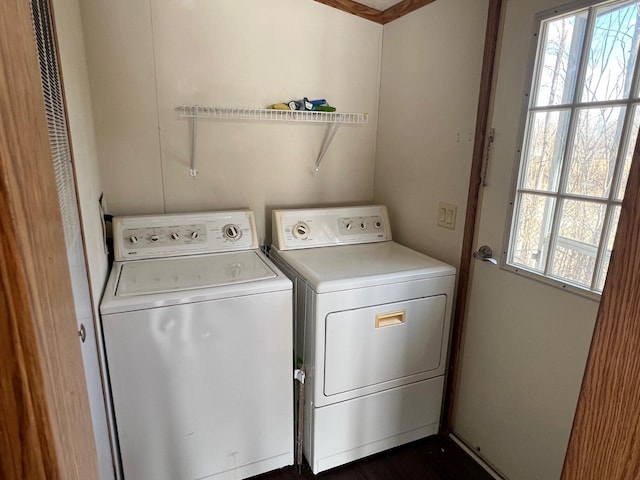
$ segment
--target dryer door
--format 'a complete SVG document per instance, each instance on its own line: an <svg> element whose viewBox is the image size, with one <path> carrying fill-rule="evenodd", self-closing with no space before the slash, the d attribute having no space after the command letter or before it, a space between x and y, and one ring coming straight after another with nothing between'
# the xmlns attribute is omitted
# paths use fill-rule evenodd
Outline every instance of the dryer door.
<svg viewBox="0 0 640 480"><path fill-rule="evenodd" d="M364 308L330 313L326 319L324 381L324 395L330 396L398 379L406 379L406 383L416 380L415 375L425 378L442 374L444 370L441 360L441 353L445 343L444 335L446 295L438 295Z"/></svg>

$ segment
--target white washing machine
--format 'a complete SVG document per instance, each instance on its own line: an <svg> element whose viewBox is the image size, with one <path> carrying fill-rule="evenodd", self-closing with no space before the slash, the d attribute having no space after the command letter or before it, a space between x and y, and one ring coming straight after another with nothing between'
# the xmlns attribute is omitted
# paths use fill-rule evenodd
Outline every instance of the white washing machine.
<svg viewBox="0 0 640 480"><path fill-rule="evenodd" d="M305 372L303 452L314 474L386 449L439 432L455 276L453 267L393 242L386 208L382 205L325 209L277 210L273 211L273 243L270 254L275 263L294 280L295 350L297 366Z"/></svg>
<svg viewBox="0 0 640 480"><path fill-rule="evenodd" d="M122 470L125 480L179 480L244 478L293 464L292 282L259 250L253 211L232 211L196 214L123 217L113 219L115 260L100 309Z"/></svg>

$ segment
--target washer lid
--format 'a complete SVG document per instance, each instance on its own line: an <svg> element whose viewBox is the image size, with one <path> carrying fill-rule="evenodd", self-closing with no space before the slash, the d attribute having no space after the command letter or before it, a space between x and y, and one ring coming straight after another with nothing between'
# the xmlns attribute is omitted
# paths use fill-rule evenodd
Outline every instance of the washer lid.
<svg viewBox="0 0 640 480"><path fill-rule="evenodd" d="M253 251L246 252L192 256L147 260L131 261L123 263L120 273L115 296L127 296L162 293L235 284L277 277L276 273Z"/></svg>
<svg viewBox="0 0 640 480"><path fill-rule="evenodd" d="M406 281L442 276L455 275L455 268L442 262L391 241L377 243L324 247L285 251L278 251L277 255L296 270L314 289L317 293L322 293Z"/></svg>

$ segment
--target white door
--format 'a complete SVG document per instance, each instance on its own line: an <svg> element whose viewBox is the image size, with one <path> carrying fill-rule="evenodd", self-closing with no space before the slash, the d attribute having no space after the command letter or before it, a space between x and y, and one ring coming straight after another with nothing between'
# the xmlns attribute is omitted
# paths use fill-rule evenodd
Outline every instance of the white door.
<svg viewBox="0 0 640 480"><path fill-rule="evenodd" d="M471 268L471 280L453 425L453 432L505 477L512 480L554 480L560 477L599 302L503 269L490 263L475 260ZM482 193L475 246L489 245L497 258L503 257L505 229L509 228L510 191L520 139L519 134L528 81L535 15L566 2L560 0L510 0L505 3L504 27L498 55L496 93L491 125L495 130L495 141L492 146L486 186Z"/></svg>

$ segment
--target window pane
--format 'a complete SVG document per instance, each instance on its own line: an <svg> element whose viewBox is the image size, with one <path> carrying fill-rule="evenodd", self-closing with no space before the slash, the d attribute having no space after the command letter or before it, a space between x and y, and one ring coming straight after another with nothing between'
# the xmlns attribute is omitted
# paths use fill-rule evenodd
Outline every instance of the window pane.
<svg viewBox="0 0 640 480"><path fill-rule="evenodd" d="M615 206L613 209L610 221L610 225L608 237L602 265L598 280L597 290L601 292L603 289L609 265L615 237L619 220L621 209L621 207Z"/></svg>
<svg viewBox="0 0 640 480"><path fill-rule="evenodd" d="M565 147L569 114L569 110L556 110L556 111L532 113L530 119L528 145L524 160L524 168L521 181L522 188L544 191L557 191L559 179L559 174Z"/></svg>
<svg viewBox="0 0 640 480"><path fill-rule="evenodd" d="M545 106L571 103L573 100L575 80L578 68L587 15L586 11L551 20L543 24L543 36L540 47L542 56L535 97L535 106Z"/></svg>
<svg viewBox="0 0 640 480"><path fill-rule="evenodd" d="M618 191L616 197L618 200L622 200L624 196L632 159L638 134L638 130L640 129L640 108L637 106L634 107L633 119L628 134L629 138L626 145L624 159Z"/></svg>
<svg viewBox="0 0 640 480"><path fill-rule="evenodd" d="M588 55L582 101L587 102L612 100L628 97L632 78L633 67L637 54L640 29L639 13L639 1L632 1L605 6L597 9L596 17Z"/></svg>
<svg viewBox="0 0 640 480"><path fill-rule="evenodd" d="M601 204L590 202L570 200L565 200L561 208L559 232L553 255L551 274L556 277L587 287L591 286L599 242L604 220L606 206Z"/></svg>
<svg viewBox="0 0 640 480"><path fill-rule="evenodd" d="M532 270L543 272L545 264L549 241L555 199L551 197L529 194L520 194L515 222L516 226L512 240L510 252L510 263L520 265Z"/></svg>
<svg viewBox="0 0 640 480"><path fill-rule="evenodd" d="M568 193L597 197L604 197L608 196L613 176L619 143L623 126L625 111L625 107L613 107L609 108L592 108L579 110L573 147L571 155L569 175L566 189Z"/></svg>

